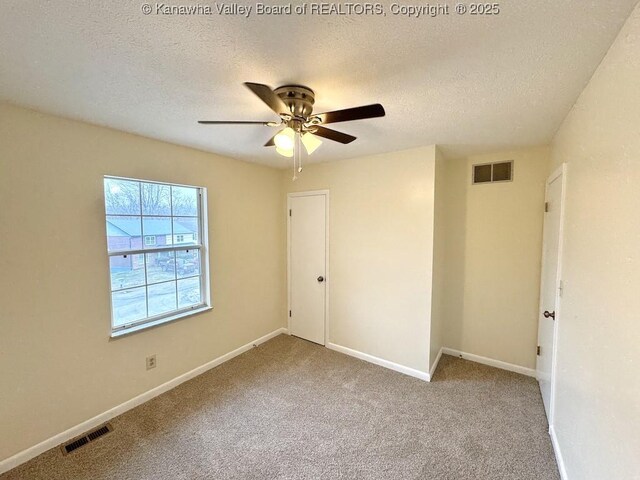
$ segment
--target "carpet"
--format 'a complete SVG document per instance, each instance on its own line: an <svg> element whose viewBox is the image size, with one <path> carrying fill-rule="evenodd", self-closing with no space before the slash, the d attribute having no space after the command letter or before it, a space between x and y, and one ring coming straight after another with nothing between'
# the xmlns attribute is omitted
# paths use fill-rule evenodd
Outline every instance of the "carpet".
<svg viewBox="0 0 640 480"><path fill-rule="evenodd" d="M559 479L538 384L532 378L444 355L431 384L283 334L110 421L115 431L63 457L59 448L50 450L0 477L4 480L47 479L154 479L457 479Z"/></svg>

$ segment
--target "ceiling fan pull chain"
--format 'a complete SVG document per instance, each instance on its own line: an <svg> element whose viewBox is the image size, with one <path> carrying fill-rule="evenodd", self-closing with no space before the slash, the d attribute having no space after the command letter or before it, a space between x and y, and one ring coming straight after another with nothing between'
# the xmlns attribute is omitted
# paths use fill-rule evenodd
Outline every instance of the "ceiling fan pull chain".
<svg viewBox="0 0 640 480"><path fill-rule="evenodd" d="M297 180L297 176L296 159L298 149L296 148L295 147L295 141L294 143L293 163L293 176L292 181L296 181Z"/></svg>
<svg viewBox="0 0 640 480"><path fill-rule="evenodd" d="M296 140L295 151L294 155L297 155L298 159L298 172L301 173L302 171L302 154L303 156L301 141L301 135L299 132L296 136Z"/></svg>

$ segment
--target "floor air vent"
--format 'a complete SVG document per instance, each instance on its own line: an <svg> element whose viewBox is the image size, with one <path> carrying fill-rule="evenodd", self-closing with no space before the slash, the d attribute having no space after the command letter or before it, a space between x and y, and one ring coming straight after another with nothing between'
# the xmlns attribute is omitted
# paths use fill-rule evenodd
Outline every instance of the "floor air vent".
<svg viewBox="0 0 640 480"><path fill-rule="evenodd" d="M68 454L77 449L83 446L112 431L113 429L111 425L107 423L91 431L80 437L78 437L62 445L61 448L64 455Z"/></svg>

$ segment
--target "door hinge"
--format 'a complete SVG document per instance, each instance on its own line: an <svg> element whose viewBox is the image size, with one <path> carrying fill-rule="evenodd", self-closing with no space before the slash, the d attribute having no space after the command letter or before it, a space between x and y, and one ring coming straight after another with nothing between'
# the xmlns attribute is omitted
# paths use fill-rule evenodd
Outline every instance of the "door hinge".
<svg viewBox="0 0 640 480"><path fill-rule="evenodd" d="M289 317L293 316L292 315L292 313L290 309L289 311Z"/></svg>
<svg viewBox="0 0 640 480"><path fill-rule="evenodd" d="M289 209L289 215L291 218L292 214L292 209Z"/></svg>
<svg viewBox="0 0 640 480"><path fill-rule="evenodd" d="M539 346L537 346L537 356L540 356L541 354L541 347Z"/></svg>
<svg viewBox="0 0 640 480"><path fill-rule="evenodd" d="M548 213L550 208L550 206L549 202L545 202L544 209L545 213Z"/></svg>

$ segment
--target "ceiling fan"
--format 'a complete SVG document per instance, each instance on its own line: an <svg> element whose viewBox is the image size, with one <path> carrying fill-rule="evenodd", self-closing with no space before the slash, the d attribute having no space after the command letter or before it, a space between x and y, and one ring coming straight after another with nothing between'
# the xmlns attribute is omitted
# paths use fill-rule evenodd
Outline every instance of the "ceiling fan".
<svg viewBox="0 0 640 480"><path fill-rule="evenodd" d="M246 82L243 84L256 95L275 113L280 117L280 122L248 121L199 121L200 124L226 124L263 125L271 127L284 127L267 142L266 147L275 146L278 153L284 156L294 158L294 171L298 163L298 172L302 169L300 160L301 142L309 156L321 145L322 141L316 137L321 137L344 144L352 143L356 137L322 126L327 124L385 116L385 111L382 105L374 104L329 112L314 114L313 107L315 100L315 93L310 88L300 85L285 85L272 90L268 85Z"/></svg>

